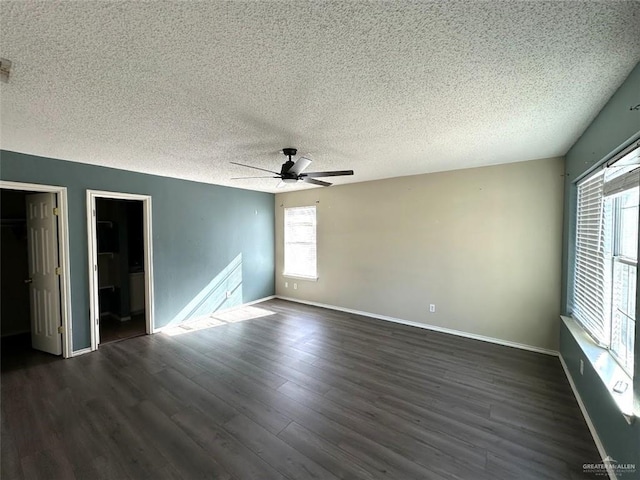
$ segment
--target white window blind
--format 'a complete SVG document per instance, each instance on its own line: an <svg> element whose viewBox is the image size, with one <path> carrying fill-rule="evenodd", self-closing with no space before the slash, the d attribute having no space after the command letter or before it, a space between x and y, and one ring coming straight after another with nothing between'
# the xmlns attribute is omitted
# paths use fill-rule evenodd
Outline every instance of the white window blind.
<svg viewBox="0 0 640 480"><path fill-rule="evenodd" d="M604 246L605 242L603 188L603 173L602 171L578 184L575 273L574 282L574 296L573 315L598 342L606 344L608 335L608 313L605 303L605 263Z"/></svg>
<svg viewBox="0 0 640 480"><path fill-rule="evenodd" d="M284 208L284 275L312 278L317 278L316 213L316 206L309 206L307 207Z"/></svg>
<svg viewBox="0 0 640 480"><path fill-rule="evenodd" d="M617 175L609 175L609 172L605 172L605 180L603 194L606 196L614 195L621 192L631 189L640 185L640 169L636 165L627 166L628 171L621 172Z"/></svg>
<svg viewBox="0 0 640 480"><path fill-rule="evenodd" d="M619 158L605 166L599 171L578 183L576 238L574 281L573 315L593 338L605 348L629 375L633 376L635 347L638 244L640 189L640 148L636 145L620 154Z"/></svg>

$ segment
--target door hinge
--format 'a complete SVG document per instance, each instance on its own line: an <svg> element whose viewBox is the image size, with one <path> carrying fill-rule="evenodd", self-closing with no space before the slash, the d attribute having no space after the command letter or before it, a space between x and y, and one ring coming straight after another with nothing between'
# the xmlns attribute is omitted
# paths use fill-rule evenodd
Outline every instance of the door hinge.
<svg viewBox="0 0 640 480"><path fill-rule="evenodd" d="M53 215L58 216L59 216L59 209L58 207L54 207L53 210Z"/></svg>
<svg viewBox="0 0 640 480"><path fill-rule="evenodd" d="M63 326L59 326L58 329L57 328L59 334L65 333L64 332L64 328Z"/></svg>
<svg viewBox="0 0 640 480"><path fill-rule="evenodd" d="M97 265L94 265L94 271L98 272L97 271Z"/></svg>
<svg viewBox="0 0 640 480"><path fill-rule="evenodd" d="M94 208L92 211L93 217L96 217L96 211Z"/></svg>
<svg viewBox="0 0 640 480"><path fill-rule="evenodd" d="M55 270L55 274L57 275L61 275L62 273L62 268L60 267L56 267Z"/></svg>

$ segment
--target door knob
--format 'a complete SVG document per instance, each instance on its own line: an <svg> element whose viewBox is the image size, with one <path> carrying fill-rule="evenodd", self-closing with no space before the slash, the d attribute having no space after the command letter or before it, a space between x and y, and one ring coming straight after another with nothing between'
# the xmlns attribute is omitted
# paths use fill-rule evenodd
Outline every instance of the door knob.
<svg viewBox="0 0 640 480"><path fill-rule="evenodd" d="M27 278L29 279L25 279L24 282L26 284L31 284L33 282L32 278Z"/></svg>

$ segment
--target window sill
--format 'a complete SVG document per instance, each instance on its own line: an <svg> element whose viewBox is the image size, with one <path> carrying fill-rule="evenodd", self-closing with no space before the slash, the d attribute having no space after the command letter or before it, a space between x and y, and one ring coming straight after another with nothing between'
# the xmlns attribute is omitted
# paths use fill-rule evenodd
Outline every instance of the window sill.
<svg viewBox="0 0 640 480"><path fill-rule="evenodd" d="M283 273L283 277L288 278L317 282L318 278L319 277L306 276Z"/></svg>
<svg viewBox="0 0 640 480"><path fill-rule="evenodd" d="M636 417L640 416L640 399L634 398L634 392L633 381L606 349L596 344L578 323L571 317L561 315L562 320L580 347L584 355L598 375L627 422L631 425ZM627 382L628 387L624 393L618 393L613 391L613 386L619 381Z"/></svg>

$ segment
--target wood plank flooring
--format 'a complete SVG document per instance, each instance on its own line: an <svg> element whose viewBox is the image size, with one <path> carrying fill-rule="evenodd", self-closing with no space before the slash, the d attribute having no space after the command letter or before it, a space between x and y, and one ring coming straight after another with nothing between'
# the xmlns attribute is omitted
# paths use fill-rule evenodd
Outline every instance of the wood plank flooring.
<svg viewBox="0 0 640 480"><path fill-rule="evenodd" d="M117 318L109 315L101 317L100 324L100 343L104 344L146 334L146 321L144 313L132 314L130 319L126 321L121 321Z"/></svg>
<svg viewBox="0 0 640 480"><path fill-rule="evenodd" d="M252 307L270 315L173 336L158 333L101 346L99 351L63 361L39 352L19 354L3 348L1 384L1 475L3 479L396 479L565 479L593 478L582 473L582 464L599 462L598 454L557 358L353 315L273 299Z"/></svg>

